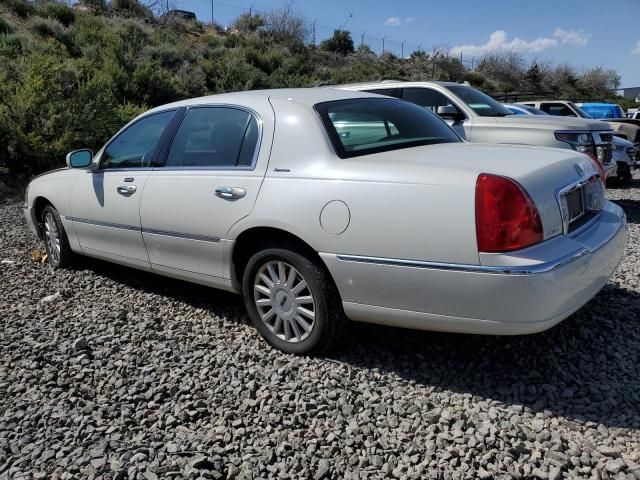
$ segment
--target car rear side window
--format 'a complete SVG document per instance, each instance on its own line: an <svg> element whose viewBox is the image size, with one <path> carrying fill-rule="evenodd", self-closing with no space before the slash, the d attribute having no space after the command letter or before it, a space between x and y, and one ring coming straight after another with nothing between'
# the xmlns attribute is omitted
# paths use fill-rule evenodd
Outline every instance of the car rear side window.
<svg viewBox="0 0 640 480"><path fill-rule="evenodd" d="M430 144L460 142L459 138L447 124L431 112L413 104L395 99L373 98L359 98L321 103L314 106L323 122L338 156L345 158Z"/></svg>
<svg viewBox="0 0 640 480"><path fill-rule="evenodd" d="M189 110L177 131L170 148L165 167L198 167L223 168L248 167L252 166L257 146L259 134L259 125L254 115L238 108L224 107L196 107Z"/></svg>
<svg viewBox="0 0 640 480"><path fill-rule="evenodd" d="M453 106L460 113L462 113L458 107L454 105L448 97L438 91L428 88L422 88L411 87L403 89L402 99L431 110L432 112L437 113L438 107L443 106Z"/></svg>
<svg viewBox="0 0 640 480"><path fill-rule="evenodd" d="M149 167L160 139L163 133L177 111L171 110L144 117L132 124L123 131L108 144L104 152L100 166L104 169L129 168L138 168Z"/></svg>
<svg viewBox="0 0 640 480"><path fill-rule="evenodd" d="M563 116L576 117L577 115L567 106L563 104L559 103L544 103L539 107L544 112L554 116Z"/></svg>

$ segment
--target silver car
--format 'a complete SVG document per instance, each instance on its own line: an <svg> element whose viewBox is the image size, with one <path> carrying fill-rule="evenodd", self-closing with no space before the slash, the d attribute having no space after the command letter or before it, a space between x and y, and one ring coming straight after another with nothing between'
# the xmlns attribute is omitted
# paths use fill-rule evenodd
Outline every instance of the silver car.
<svg viewBox="0 0 640 480"><path fill-rule="evenodd" d="M440 117L408 102L372 94L320 88L245 92L200 98L158 107L131 121L96 154L82 149L67 155L67 167L35 178L28 187L24 209L29 225L45 242L51 266L66 267L77 253L243 294L252 323L271 345L291 353L319 352L331 345L347 319L405 327L482 334L519 334L537 332L553 326L589 301L604 286L622 257L626 235L624 211L605 199L600 165L585 155L570 150L463 143Z"/></svg>

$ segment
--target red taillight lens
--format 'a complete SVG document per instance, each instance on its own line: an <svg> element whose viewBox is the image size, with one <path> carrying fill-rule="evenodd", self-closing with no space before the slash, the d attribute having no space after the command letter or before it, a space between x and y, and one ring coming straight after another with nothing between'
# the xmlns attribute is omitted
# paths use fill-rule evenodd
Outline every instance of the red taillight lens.
<svg viewBox="0 0 640 480"><path fill-rule="evenodd" d="M603 165L598 160L593 158L590 155L589 157L595 165L600 177L601 182L605 185L606 185L606 174Z"/></svg>
<svg viewBox="0 0 640 480"><path fill-rule="evenodd" d="M541 221L537 208L525 190L514 180L496 175L483 173L478 176L476 187L475 207L476 219L476 229L478 250L482 252L504 252L520 249L534 244L543 240L543 233Z"/></svg>

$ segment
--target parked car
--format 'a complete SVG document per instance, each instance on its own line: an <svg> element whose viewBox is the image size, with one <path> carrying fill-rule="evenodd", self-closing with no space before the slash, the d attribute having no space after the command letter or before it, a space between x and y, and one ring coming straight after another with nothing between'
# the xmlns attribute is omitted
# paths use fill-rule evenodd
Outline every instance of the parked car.
<svg viewBox="0 0 640 480"><path fill-rule="evenodd" d="M626 118L624 111L618 104L586 102L588 103L576 103L576 105L591 116L591 118L600 119L609 119Z"/></svg>
<svg viewBox="0 0 640 480"><path fill-rule="evenodd" d="M547 118L546 116L524 116L514 115L505 107L487 95L467 85L449 82L412 82L384 81L384 82L343 85L338 87L354 91L363 91L387 95L409 101L428 109L445 119L462 138L472 142L496 144L523 144L552 147L576 150L588 154L602 163L608 163L612 157L612 132L609 126L600 121L594 120Z"/></svg>
<svg viewBox="0 0 640 480"><path fill-rule="evenodd" d="M626 236L624 210L604 198L601 166L586 155L569 150L464 143L438 116L411 103L370 94L323 88L256 91L212 96L183 101L152 109L125 126L94 156L90 150L78 150L67 154L68 167L39 176L28 185L25 202L25 215L33 231L45 242L49 262L55 268L68 266L76 253L243 294L252 323L272 346L291 353L317 352L333 343L346 317L353 320L413 328L484 334L524 334L548 329L588 302L606 283L622 257Z"/></svg>
<svg viewBox="0 0 640 480"><path fill-rule="evenodd" d="M574 102L563 100L537 100L535 101L528 101L520 104L538 108L552 115L584 118L585 119L592 119L591 115ZM636 162L640 161L640 120L625 118L606 118L601 120L607 123L613 129L614 134L630 141L633 143L636 151Z"/></svg>
<svg viewBox="0 0 640 480"><path fill-rule="evenodd" d="M592 119L592 117L575 103L567 100L532 100L534 101L519 102L518 105L527 106L537 108L546 113L553 116L568 117L575 117L588 119Z"/></svg>
<svg viewBox="0 0 640 480"><path fill-rule="evenodd" d="M640 120L640 110L636 109L630 109L632 110L628 110L627 113L626 117L630 119Z"/></svg>
<svg viewBox="0 0 640 480"><path fill-rule="evenodd" d="M520 112L514 114L529 115L543 115L548 117L552 117L548 113L531 106L519 104L504 104L505 107L514 112ZM617 163L612 157L611 160L602 162L605 172L605 176L607 179L611 178L618 177L619 169L623 174L625 170L623 167L619 168ZM621 139L614 136L613 138L614 150L614 155L616 152L615 148L622 145ZM618 151L618 154L616 158L620 161L623 161L623 158Z"/></svg>
<svg viewBox="0 0 640 480"><path fill-rule="evenodd" d="M506 108L510 110L513 114L518 115L548 115L548 114L536 108L525 105L513 104L503 104Z"/></svg>
<svg viewBox="0 0 640 480"><path fill-rule="evenodd" d="M632 179L633 172L636 167L636 157L637 153L633 143L620 137L614 136L614 146L613 159L612 163L616 165L616 176L620 181L627 182Z"/></svg>

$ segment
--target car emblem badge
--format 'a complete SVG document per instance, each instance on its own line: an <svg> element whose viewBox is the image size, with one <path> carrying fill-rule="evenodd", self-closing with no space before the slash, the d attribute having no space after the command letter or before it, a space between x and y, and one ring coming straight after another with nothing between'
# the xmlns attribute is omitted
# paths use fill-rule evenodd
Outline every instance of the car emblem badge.
<svg viewBox="0 0 640 480"><path fill-rule="evenodd" d="M583 177L584 175L584 170L578 165L576 164L574 165L575 169L580 177Z"/></svg>

